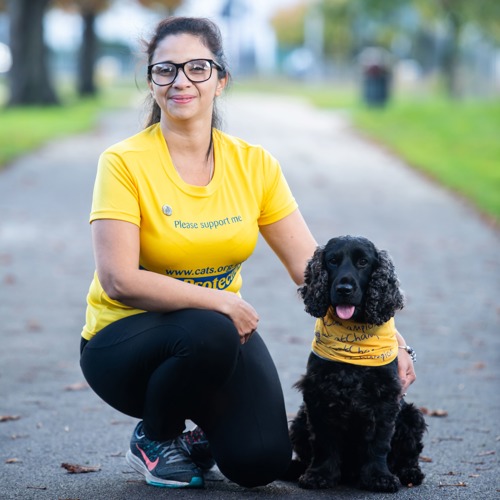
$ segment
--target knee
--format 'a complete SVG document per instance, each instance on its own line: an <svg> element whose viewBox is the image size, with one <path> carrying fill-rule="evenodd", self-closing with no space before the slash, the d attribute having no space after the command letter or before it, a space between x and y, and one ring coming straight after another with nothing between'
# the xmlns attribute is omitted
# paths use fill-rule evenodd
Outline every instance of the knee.
<svg viewBox="0 0 500 500"><path fill-rule="evenodd" d="M224 380L234 371L238 357L240 346L239 335L232 321L224 315L211 311L197 311L198 320L196 325L188 325L189 334L182 339L183 347L178 351L181 356L185 354L195 362L197 369L209 374L211 379Z"/></svg>

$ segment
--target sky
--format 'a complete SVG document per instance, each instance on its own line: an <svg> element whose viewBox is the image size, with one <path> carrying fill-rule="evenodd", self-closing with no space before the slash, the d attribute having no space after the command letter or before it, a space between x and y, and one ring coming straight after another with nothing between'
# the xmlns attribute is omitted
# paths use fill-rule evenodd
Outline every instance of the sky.
<svg viewBox="0 0 500 500"><path fill-rule="evenodd" d="M97 31L100 37L109 40L118 40L133 43L137 40L148 36L148 30L157 22L157 17L149 11L141 8L132 0L124 0L117 3L115 7L98 18ZM54 10L47 15L46 22L46 35L47 43L52 47L71 49L79 45L81 33L81 21L78 15L71 15ZM209 17L215 17L219 14L227 0L186 0L179 14ZM301 0L246 0L247 5L249 5L256 15L268 18L280 8L298 3Z"/></svg>

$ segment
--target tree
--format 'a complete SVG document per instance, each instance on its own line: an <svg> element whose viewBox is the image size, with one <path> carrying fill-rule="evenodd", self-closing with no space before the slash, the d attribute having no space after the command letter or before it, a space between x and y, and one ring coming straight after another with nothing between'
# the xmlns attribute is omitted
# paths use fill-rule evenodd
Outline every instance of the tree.
<svg viewBox="0 0 500 500"><path fill-rule="evenodd" d="M304 20L306 16L309 5L304 2L280 9L273 17L271 22L276 34L278 40L281 45L287 47L299 47L303 45L305 40Z"/></svg>
<svg viewBox="0 0 500 500"><path fill-rule="evenodd" d="M467 24L474 24L481 28L486 35L493 39L500 40L500 3L489 0L413 0L424 17L442 22L447 28L448 42L442 63L442 68L449 97L458 97L460 92L458 82L458 71L460 56L460 43L462 34Z"/></svg>
<svg viewBox="0 0 500 500"><path fill-rule="evenodd" d="M50 0L8 0L7 7L10 20L10 46L12 54L12 66L8 74L10 93L8 105L12 106L21 105L51 105L59 102L49 75L47 60L48 51L44 41L43 30L43 18Z"/></svg>
<svg viewBox="0 0 500 500"><path fill-rule="evenodd" d="M82 37L78 63L78 71L77 86L79 95L84 96L95 95L97 91L95 80L95 70L98 54L98 39L95 30L95 22L99 13L107 9L110 5L111 0L56 0L55 4L60 7L67 10L77 9L81 16L83 24Z"/></svg>

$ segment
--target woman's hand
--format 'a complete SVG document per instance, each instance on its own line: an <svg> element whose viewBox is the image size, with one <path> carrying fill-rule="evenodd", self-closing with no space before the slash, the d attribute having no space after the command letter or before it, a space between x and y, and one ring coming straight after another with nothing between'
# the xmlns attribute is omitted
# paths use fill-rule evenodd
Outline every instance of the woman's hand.
<svg viewBox="0 0 500 500"><path fill-rule="evenodd" d="M416 380L416 374L414 368L414 364L408 352L403 349L399 349L398 358L398 373L400 378L402 389L402 393L405 394L410 385Z"/></svg>
<svg viewBox="0 0 500 500"><path fill-rule="evenodd" d="M405 340L400 333L396 330L396 336L398 344L398 374L401 382L402 390L402 394L406 395L406 392L411 384L416 380L416 374L414 368L414 364L412 359L410 355L404 347L407 345Z"/></svg>
<svg viewBox="0 0 500 500"><path fill-rule="evenodd" d="M233 322L238 332L242 344L246 343L257 328L259 320L259 317L255 309L248 303L236 294L229 292L224 292L226 297L221 311L229 317Z"/></svg>

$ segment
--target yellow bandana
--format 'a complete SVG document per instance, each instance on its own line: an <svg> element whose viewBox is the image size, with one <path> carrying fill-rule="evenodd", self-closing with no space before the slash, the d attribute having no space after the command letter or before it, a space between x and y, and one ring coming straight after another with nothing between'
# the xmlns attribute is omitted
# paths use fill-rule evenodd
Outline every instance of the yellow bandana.
<svg viewBox="0 0 500 500"><path fill-rule="evenodd" d="M361 323L349 320L342 320L336 317L330 309L325 317L317 319L315 326L315 337L312 343L312 351L322 358L359 365L372 366L381 366L389 363L397 357L398 347L394 318L379 326Z"/></svg>

